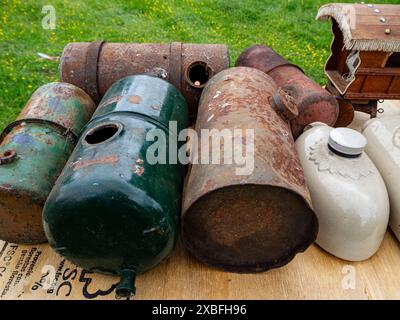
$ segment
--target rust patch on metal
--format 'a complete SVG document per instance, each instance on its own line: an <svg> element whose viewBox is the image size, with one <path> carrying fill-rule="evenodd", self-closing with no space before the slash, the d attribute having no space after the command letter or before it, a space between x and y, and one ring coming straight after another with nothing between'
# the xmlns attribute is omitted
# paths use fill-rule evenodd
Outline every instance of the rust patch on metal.
<svg viewBox="0 0 400 320"><path fill-rule="evenodd" d="M299 113L298 116L290 121L292 133L295 140L302 132L306 125L315 121L323 122L333 127L335 123L339 113L338 103L334 97L311 79L307 77L299 67L289 62L270 48L266 46L256 45L245 50L239 57L235 65L255 68L264 72L273 78L276 84L295 99Z"/></svg>
<svg viewBox="0 0 400 320"><path fill-rule="evenodd" d="M170 44L169 53L169 63L168 76L170 83L180 90L180 89L182 85L182 43L178 42L173 42Z"/></svg>
<svg viewBox="0 0 400 320"><path fill-rule="evenodd" d="M11 184L7 183L2 183L4 184L0 184L0 189L6 190L9 191L13 190L13 186Z"/></svg>
<svg viewBox="0 0 400 320"><path fill-rule="evenodd" d="M68 83L49 83L36 90L19 115L16 121L9 124L0 135L0 141L3 151L0 157L0 162L3 171L0 183L0 234L2 239L15 243L41 243L46 241L42 220L42 211L46 198L67 160L68 156L72 151L78 135L84 125L90 118L95 108L93 101L84 91ZM48 168L48 173L37 170L38 166ZM32 163L31 168L27 168L23 163ZM49 148L48 152L42 148L44 143Z"/></svg>
<svg viewBox="0 0 400 320"><path fill-rule="evenodd" d="M85 64L86 74L85 82L87 85L87 92L93 99L97 104L100 100L98 80L98 62L101 50L102 44L103 46L104 41L100 41L98 42L94 42L89 45L86 58L86 66Z"/></svg>
<svg viewBox="0 0 400 320"><path fill-rule="evenodd" d="M2 240L14 243L33 244L43 243L47 241L43 229L42 216L41 214L45 199L33 193L20 190L16 190L12 185L2 184L0 187L1 196L0 209L0 218L1 234Z"/></svg>
<svg viewBox="0 0 400 320"><path fill-rule="evenodd" d="M133 104L139 104L141 101L141 97L137 95L132 95L134 96L129 96L128 99L129 102Z"/></svg>
<svg viewBox="0 0 400 320"><path fill-rule="evenodd" d="M144 172L144 160L139 158L137 159L136 159L132 169L135 174L139 176L142 176Z"/></svg>
<svg viewBox="0 0 400 320"><path fill-rule="evenodd" d="M335 127L345 127L349 125L353 120L354 119L355 111L353 106L350 102L340 98L338 98L339 110L339 114L337 120L335 124Z"/></svg>
<svg viewBox="0 0 400 320"><path fill-rule="evenodd" d="M96 108L95 104L91 99L82 89L67 83L50 83L39 88L33 95L19 115L16 121L20 121L26 119L40 119L44 121L54 122L60 126L68 129L78 136L83 125L89 120ZM64 107L69 100L72 101L78 101L82 106L82 113L80 114L77 110L72 108L68 110Z"/></svg>
<svg viewBox="0 0 400 320"><path fill-rule="evenodd" d="M119 158L117 155L107 156L95 159L85 160L80 160L71 164L74 170L79 170L93 165L102 164L102 165L109 164L114 166L119 160Z"/></svg>
<svg viewBox="0 0 400 320"><path fill-rule="evenodd" d="M242 150L253 144L254 148L254 170L248 175L236 175L237 163L227 164L223 162L223 151L225 142L215 146L221 154L220 164L208 164L192 165L186 183L183 201L182 220L182 235L183 243L194 256L206 263L228 271L241 272L258 272L281 266L289 262L297 253L305 250L316 238L318 227L317 219L312 209L310 196L295 148L290 126L285 117L295 113L295 108L288 99L288 110L277 113L271 105L271 98L279 92L278 87L270 76L254 68L240 67L222 71L210 80L204 89L200 103L196 130L199 137L202 129L217 130L231 129L254 130L254 141L249 141L243 136L232 136L232 144ZM201 155L203 144L199 144L198 150L192 150Z"/></svg>
<svg viewBox="0 0 400 320"><path fill-rule="evenodd" d="M148 73L154 73L154 70L166 70L163 73L168 81L175 85L185 98L189 107L189 113L192 120L196 118L198 105L203 87L209 78L221 71L228 68L230 64L228 50L225 45L205 44L186 44L175 42L170 44L110 43L105 42L100 45L98 55L95 50L96 46L92 43L70 43L65 47L60 60L60 77L62 81L74 84L90 94L93 99L101 98L113 83L127 76ZM200 70L200 79L185 77L192 64L198 62L205 66L205 69ZM206 70L206 75L201 74L202 70Z"/></svg>
<svg viewBox="0 0 400 320"><path fill-rule="evenodd" d="M285 119L289 121L297 117L298 115L298 109L293 97L287 94L284 90L280 89L279 89L277 93L273 95L270 99L270 104L278 114L279 114Z"/></svg>

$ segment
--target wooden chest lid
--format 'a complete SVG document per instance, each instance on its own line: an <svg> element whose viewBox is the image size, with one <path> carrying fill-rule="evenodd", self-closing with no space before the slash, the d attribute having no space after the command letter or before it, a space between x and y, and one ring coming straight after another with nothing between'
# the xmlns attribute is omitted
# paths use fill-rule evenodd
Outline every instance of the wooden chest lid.
<svg viewBox="0 0 400 320"><path fill-rule="evenodd" d="M334 3L325 5L320 8L316 18L318 20L326 20L330 18L336 21L343 34L344 40L344 45L347 50L372 51L400 52L400 5L385 5L363 4L350 4Z"/></svg>

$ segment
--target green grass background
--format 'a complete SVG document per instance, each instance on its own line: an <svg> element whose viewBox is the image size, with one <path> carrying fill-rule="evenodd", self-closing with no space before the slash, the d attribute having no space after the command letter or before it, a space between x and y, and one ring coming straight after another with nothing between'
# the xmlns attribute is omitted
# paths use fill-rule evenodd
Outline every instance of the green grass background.
<svg viewBox="0 0 400 320"><path fill-rule="evenodd" d="M323 65L328 56L331 39L330 23L314 21L318 8L329 1L311 0L183 0L157 1L143 0L86 1L72 0L0 0L0 129L10 122L14 120L35 89L39 86L59 79L57 62L40 59L36 54L40 52L56 56L60 55L65 44L69 42L102 40L128 42L163 42L178 41L190 43L224 43L229 46L232 65L241 51L253 44L265 44L271 46L278 52L304 69L306 73L320 83L324 83ZM45 5L54 5L57 15L56 30L44 30L41 23L44 16L41 9ZM400 3L400 0L385 0L374 3Z"/></svg>

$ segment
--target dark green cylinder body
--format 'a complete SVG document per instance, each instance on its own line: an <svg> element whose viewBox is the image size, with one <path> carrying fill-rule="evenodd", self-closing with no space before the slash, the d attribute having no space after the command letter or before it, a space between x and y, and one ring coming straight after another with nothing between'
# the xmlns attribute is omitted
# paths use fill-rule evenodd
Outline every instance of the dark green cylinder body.
<svg viewBox="0 0 400 320"><path fill-rule="evenodd" d="M92 271L122 275L120 295L129 295L133 291L126 288L126 279L133 279L136 274L142 273L154 267L167 257L173 249L178 231L178 220L180 209L182 184L184 171L182 165L166 163L153 163L148 161L147 152L155 141L147 141L146 136L155 130L163 132L167 138L164 143L168 151L168 136L172 134L168 130L169 121L176 121L178 130L185 128L188 120L187 105L182 95L169 83L158 78L145 75L127 77L115 83L107 92L94 115L83 132L78 143L67 164L56 183L45 205L43 216L44 227L50 244L59 253L74 263Z"/></svg>

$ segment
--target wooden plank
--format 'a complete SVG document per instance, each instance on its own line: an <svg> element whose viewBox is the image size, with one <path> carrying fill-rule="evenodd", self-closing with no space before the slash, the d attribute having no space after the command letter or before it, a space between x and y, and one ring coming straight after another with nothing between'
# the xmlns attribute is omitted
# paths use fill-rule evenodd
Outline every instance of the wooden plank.
<svg viewBox="0 0 400 320"><path fill-rule="evenodd" d="M367 76L360 91L362 93L371 94L375 94L375 96L379 96L381 99L383 95L388 95L388 93L386 93L388 90L390 86L393 79L393 76L378 76L371 75ZM348 90L346 94L350 94L353 93ZM400 92L397 93L400 94Z"/></svg>
<svg viewBox="0 0 400 320"><path fill-rule="evenodd" d="M360 75L377 76L400 76L400 68L368 68L360 67L356 72L356 76Z"/></svg>
<svg viewBox="0 0 400 320"><path fill-rule="evenodd" d="M400 76L398 76L394 78L388 90L388 94L392 94L400 92Z"/></svg>
<svg viewBox="0 0 400 320"><path fill-rule="evenodd" d="M352 100L399 100L400 98L400 93L378 93L380 94L367 92L360 93L356 93L350 92L351 93L346 93L344 96L345 99Z"/></svg>
<svg viewBox="0 0 400 320"><path fill-rule="evenodd" d="M346 90L346 88L348 85L348 84L338 72L337 70L326 70L326 74L327 76L335 87L339 90L339 92L343 94Z"/></svg>
<svg viewBox="0 0 400 320"><path fill-rule="evenodd" d="M392 233L388 232L380 249L375 256L364 262L350 263L331 256L316 245L311 246L305 253L300 254L287 266L259 274L245 275L222 272L204 265L190 257L179 243L171 258L158 267L145 274L138 277L136 299L309 299L400 299L400 246ZM66 261L51 250L48 245L30 246L7 244L0 258L0 299L114 299L113 285L118 282L118 277L87 273ZM5 243L1 241L0 248L4 247ZM353 289L352 284L353 275L355 280Z"/></svg>

